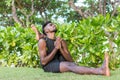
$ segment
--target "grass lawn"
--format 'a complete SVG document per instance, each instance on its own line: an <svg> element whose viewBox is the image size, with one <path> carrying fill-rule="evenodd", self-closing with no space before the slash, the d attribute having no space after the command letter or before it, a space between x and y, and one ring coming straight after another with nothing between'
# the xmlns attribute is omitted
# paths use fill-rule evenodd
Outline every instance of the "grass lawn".
<svg viewBox="0 0 120 80"><path fill-rule="evenodd" d="M116 71L111 71L111 76L109 77L97 75L80 75L69 72L65 73L49 73L45 72L41 69L37 68L24 68L26 67L22 68L23 67L19 68L12 68L4 67L0 67L0 80L120 80L120 69L114 70Z"/></svg>

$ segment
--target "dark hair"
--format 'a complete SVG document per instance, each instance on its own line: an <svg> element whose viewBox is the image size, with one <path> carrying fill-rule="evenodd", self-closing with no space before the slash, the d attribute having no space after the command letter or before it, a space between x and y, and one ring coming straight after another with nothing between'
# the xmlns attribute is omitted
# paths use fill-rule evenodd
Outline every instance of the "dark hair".
<svg viewBox="0 0 120 80"><path fill-rule="evenodd" d="M47 24L52 23L51 21L49 21L45 22L42 26L42 30L43 34L47 35L46 34L44 30L44 28L45 28Z"/></svg>

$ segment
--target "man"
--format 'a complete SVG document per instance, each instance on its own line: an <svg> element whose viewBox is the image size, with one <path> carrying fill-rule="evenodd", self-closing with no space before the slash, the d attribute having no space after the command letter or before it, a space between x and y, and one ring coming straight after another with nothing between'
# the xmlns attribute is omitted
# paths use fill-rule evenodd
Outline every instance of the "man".
<svg viewBox="0 0 120 80"><path fill-rule="evenodd" d="M105 59L102 66L99 68L90 68L76 65L73 61L73 60L68 50L66 42L62 39L58 37L55 36L55 34L57 30L55 25L49 21L45 23L42 28L43 32L44 35L40 34L38 30L36 29L34 25L32 25L32 29L35 31L36 35L36 39L39 40L39 46L40 60L43 70L47 72L73 72L79 74L92 74L101 75L110 76L109 66L108 68L109 61L108 58L109 58L108 54L105 54Z"/></svg>

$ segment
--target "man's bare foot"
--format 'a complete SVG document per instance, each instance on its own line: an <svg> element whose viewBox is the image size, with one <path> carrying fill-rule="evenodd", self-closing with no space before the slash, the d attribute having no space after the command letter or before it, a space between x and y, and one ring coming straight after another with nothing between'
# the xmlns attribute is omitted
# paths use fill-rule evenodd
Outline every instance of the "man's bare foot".
<svg viewBox="0 0 120 80"><path fill-rule="evenodd" d="M103 73L103 75L108 76L110 76L109 63L109 57L108 53L105 53L105 59L103 64L101 68Z"/></svg>

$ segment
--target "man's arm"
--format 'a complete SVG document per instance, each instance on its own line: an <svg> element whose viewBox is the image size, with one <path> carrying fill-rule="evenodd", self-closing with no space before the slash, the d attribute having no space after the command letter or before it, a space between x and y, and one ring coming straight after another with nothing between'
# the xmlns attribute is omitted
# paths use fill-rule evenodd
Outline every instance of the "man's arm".
<svg viewBox="0 0 120 80"><path fill-rule="evenodd" d="M73 60L71 56L69 50L68 52L68 48L66 43L63 39L61 42L61 46L60 50L65 59L71 62L73 62Z"/></svg>
<svg viewBox="0 0 120 80"><path fill-rule="evenodd" d="M36 40L38 40L44 37L44 35L40 33L37 29L33 23L31 26L32 30L36 33Z"/></svg>
<svg viewBox="0 0 120 80"><path fill-rule="evenodd" d="M38 47L39 45L39 49L40 57L42 65L46 65L47 63L53 59L59 48L60 44L56 45L52 52L48 55L47 56L46 49L46 42L42 39L40 39L39 42Z"/></svg>

